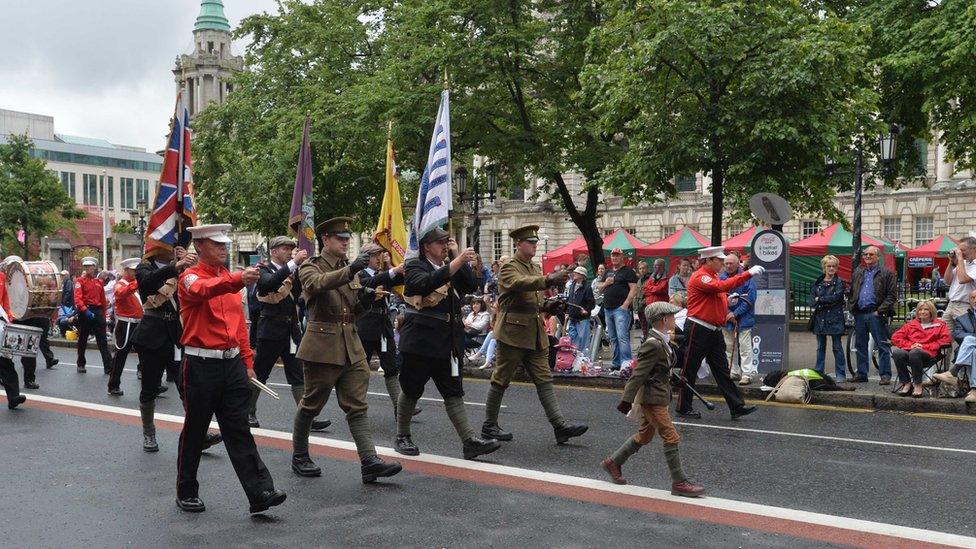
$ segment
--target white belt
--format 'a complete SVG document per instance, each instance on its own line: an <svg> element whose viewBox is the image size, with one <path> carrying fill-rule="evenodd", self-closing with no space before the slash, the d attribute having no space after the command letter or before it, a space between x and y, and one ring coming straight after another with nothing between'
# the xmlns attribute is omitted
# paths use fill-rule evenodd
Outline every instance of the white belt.
<svg viewBox="0 0 976 549"><path fill-rule="evenodd" d="M712 330L716 331L720 330L720 327L709 323L694 317L687 317L687 319L695 323Z"/></svg>
<svg viewBox="0 0 976 549"><path fill-rule="evenodd" d="M224 350L216 349L210 349L198 348L190 346L186 346L184 350L185 355L195 356L203 358L220 359L231 359L237 357L240 353L240 348L238 347Z"/></svg>
<svg viewBox="0 0 976 549"><path fill-rule="evenodd" d="M141 318L134 318L118 316L117 319L118 321L122 321L130 323L139 323L141 320Z"/></svg>

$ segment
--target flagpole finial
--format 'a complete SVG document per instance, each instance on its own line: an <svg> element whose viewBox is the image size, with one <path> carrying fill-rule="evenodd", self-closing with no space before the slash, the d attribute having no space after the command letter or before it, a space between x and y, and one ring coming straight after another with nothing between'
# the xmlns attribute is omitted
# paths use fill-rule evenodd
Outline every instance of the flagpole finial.
<svg viewBox="0 0 976 549"><path fill-rule="evenodd" d="M443 85L445 90L449 90L449 81L448 70L445 66L444 73Z"/></svg>

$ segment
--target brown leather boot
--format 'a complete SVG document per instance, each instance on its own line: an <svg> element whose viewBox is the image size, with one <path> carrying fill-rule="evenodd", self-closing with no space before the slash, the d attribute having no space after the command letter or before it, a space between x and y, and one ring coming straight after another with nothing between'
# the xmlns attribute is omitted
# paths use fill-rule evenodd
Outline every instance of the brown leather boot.
<svg viewBox="0 0 976 549"><path fill-rule="evenodd" d="M607 458L601 462L601 466L609 473L614 483L623 485L628 483L622 475L620 467L611 458Z"/></svg>
<svg viewBox="0 0 976 549"><path fill-rule="evenodd" d="M687 480L679 482L676 482L672 484L671 494L676 496L691 497L695 498L703 496L705 491L704 487L691 482Z"/></svg>

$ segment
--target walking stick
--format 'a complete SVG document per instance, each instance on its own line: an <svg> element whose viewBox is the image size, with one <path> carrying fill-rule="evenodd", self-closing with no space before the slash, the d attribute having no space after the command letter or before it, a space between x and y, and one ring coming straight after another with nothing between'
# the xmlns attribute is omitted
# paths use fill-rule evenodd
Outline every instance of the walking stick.
<svg viewBox="0 0 976 549"><path fill-rule="evenodd" d="M678 388L686 387L693 395L695 397L703 403L707 409L711 411L715 409L715 404L714 404L703 397L692 385L687 382L686 378L677 374L672 369L671 374L671 381L672 385Z"/></svg>

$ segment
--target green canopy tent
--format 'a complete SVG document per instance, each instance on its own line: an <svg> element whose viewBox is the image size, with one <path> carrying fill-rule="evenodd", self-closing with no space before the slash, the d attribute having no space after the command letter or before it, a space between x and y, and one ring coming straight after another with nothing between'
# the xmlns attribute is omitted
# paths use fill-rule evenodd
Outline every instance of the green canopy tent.
<svg viewBox="0 0 976 549"><path fill-rule="evenodd" d="M710 246L710 241L698 232L688 227L684 227L671 235L659 241L640 247L637 251L637 257L642 261L648 264L649 268L653 266L653 261L658 258L665 259L667 272L671 274L677 270L678 261L672 261L678 259L695 257L701 248Z"/></svg>
<svg viewBox="0 0 976 549"><path fill-rule="evenodd" d="M794 285L798 284L805 287L813 284L822 273L820 261L826 255L834 255L840 260L839 277L850 282L852 270L853 235L840 224L836 223L815 234L790 246L790 264L791 280ZM892 243L862 233L861 242L862 249L868 246L875 246L883 251L885 264L892 272L896 270L895 256L896 248Z"/></svg>
<svg viewBox="0 0 976 549"><path fill-rule="evenodd" d="M623 229L618 229L604 238L602 247L608 265L609 264L611 251L616 248L620 248L630 264L633 264L636 257L636 250L640 247L645 246L646 242L642 241ZM587 253L587 248L585 242L573 250L575 255Z"/></svg>
<svg viewBox="0 0 976 549"><path fill-rule="evenodd" d="M944 273L948 264L948 254L958 246L958 241L947 235L942 235L925 244L907 251L907 266L909 270L909 281L914 284L922 278L930 278L933 267L939 269L940 273Z"/></svg>

